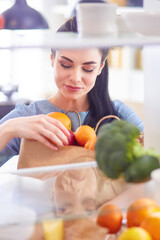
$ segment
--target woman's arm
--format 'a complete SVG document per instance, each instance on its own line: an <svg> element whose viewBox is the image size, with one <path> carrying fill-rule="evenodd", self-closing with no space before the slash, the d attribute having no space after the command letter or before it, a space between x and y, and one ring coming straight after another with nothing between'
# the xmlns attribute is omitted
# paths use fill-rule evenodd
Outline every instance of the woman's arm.
<svg viewBox="0 0 160 240"><path fill-rule="evenodd" d="M4 148L11 139L10 133L9 133L7 125L7 122L3 123L5 124L0 125L0 140L1 138L0 145L0 151Z"/></svg>
<svg viewBox="0 0 160 240"><path fill-rule="evenodd" d="M67 136L69 135L69 131L65 128L61 122L57 120L46 115L35 115L37 116L21 117L10 119L0 125L0 151L3 149L12 138L23 138L36 140L42 143L53 150L57 150L59 146L67 145L68 143Z"/></svg>
<svg viewBox="0 0 160 240"><path fill-rule="evenodd" d="M118 100L116 100L112 103L114 103L114 107L119 117L122 119L132 123L139 128L140 132L143 132L144 130L144 125L142 120L141 119L131 108L120 101Z"/></svg>

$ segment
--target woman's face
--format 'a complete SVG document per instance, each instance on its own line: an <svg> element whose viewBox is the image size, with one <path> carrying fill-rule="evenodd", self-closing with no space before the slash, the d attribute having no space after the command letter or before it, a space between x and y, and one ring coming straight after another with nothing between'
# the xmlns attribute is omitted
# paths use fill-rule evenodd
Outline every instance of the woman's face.
<svg viewBox="0 0 160 240"><path fill-rule="evenodd" d="M97 76L98 75L100 74L103 67L103 65L101 62L102 55L100 51L99 50L95 48L96 49L92 49L64 50L60 50L56 52L55 56L51 55L52 65L54 69L54 78L60 94L64 96L66 99L71 100L76 100L81 98L86 97L87 93L94 87Z"/></svg>
<svg viewBox="0 0 160 240"><path fill-rule="evenodd" d="M66 171L63 173L56 179L54 192L53 195L53 201L56 207L56 213L58 216L69 215L80 214L94 211L96 208L96 200L97 186L97 182L95 172L91 169L80 169L76 170L72 170Z"/></svg>

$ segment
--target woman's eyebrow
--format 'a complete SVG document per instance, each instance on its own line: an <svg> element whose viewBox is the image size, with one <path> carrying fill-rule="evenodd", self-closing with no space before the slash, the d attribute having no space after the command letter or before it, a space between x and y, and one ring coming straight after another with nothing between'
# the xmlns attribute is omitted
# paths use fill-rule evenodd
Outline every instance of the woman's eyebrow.
<svg viewBox="0 0 160 240"><path fill-rule="evenodd" d="M96 64L98 63L94 61L91 61L83 63L83 65Z"/></svg>
<svg viewBox="0 0 160 240"><path fill-rule="evenodd" d="M61 56L61 58L63 58L68 61L72 63L74 62L70 59L64 56Z"/></svg>
<svg viewBox="0 0 160 240"><path fill-rule="evenodd" d="M98 63L94 61L87 61L89 62L84 62L83 65L96 64ZM62 58L72 63L74 62L70 59L64 56L61 56L61 58Z"/></svg>
<svg viewBox="0 0 160 240"><path fill-rule="evenodd" d="M61 204L57 207L60 209L69 207L73 207L73 203L71 202L67 202L63 204Z"/></svg>
<svg viewBox="0 0 160 240"><path fill-rule="evenodd" d="M83 199L81 203L84 205L88 203L88 202L92 203L91 202L95 204L96 204L96 202L95 198L92 198L88 197L84 199Z"/></svg>

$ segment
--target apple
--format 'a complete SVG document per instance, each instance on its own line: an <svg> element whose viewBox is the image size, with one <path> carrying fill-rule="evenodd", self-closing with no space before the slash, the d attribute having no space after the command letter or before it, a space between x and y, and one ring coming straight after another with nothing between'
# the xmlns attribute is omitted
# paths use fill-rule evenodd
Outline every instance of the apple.
<svg viewBox="0 0 160 240"><path fill-rule="evenodd" d="M0 16L0 29L3 29L4 27L4 25L5 21L3 16L1 14Z"/></svg>
<svg viewBox="0 0 160 240"><path fill-rule="evenodd" d="M68 145L77 145L77 142L75 138L75 134L72 132L74 131L68 130L70 133L70 135L68 137L68 143L69 141Z"/></svg>

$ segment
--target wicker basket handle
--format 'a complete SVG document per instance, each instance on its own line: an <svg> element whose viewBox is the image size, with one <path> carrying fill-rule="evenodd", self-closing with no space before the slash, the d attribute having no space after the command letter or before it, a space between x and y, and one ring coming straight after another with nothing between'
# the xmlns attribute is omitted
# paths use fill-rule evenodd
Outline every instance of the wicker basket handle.
<svg viewBox="0 0 160 240"><path fill-rule="evenodd" d="M79 126L81 126L81 120L79 112L73 109L66 111L65 114L69 112L75 112L77 114L79 123Z"/></svg>
<svg viewBox="0 0 160 240"><path fill-rule="evenodd" d="M101 122L106 119L110 118L114 118L118 120L120 120L120 118L114 115L107 115L109 116L104 116L104 117L100 119L96 125L95 132L97 135L97 130ZM141 143L142 146L144 146L144 135L141 131L140 134L140 135L137 139L137 141Z"/></svg>
<svg viewBox="0 0 160 240"><path fill-rule="evenodd" d="M114 115L107 115L109 116L105 116L100 119L96 125L95 130L96 135L97 134L97 130L102 121L109 118L114 118L118 120L120 120L120 118Z"/></svg>
<svg viewBox="0 0 160 240"><path fill-rule="evenodd" d="M137 142L139 142L143 147L144 145L144 136L143 132L140 132L140 136L138 137Z"/></svg>
<svg viewBox="0 0 160 240"><path fill-rule="evenodd" d="M118 120L120 120L117 116L111 115L107 115L109 116L105 116L100 119L96 125L95 129L95 133L97 136L97 130L101 122L106 119L110 118L114 118ZM93 144L96 144L94 143L95 139L94 141L95 137L94 135L93 138L92 138L88 149L89 149L90 151L93 146Z"/></svg>

